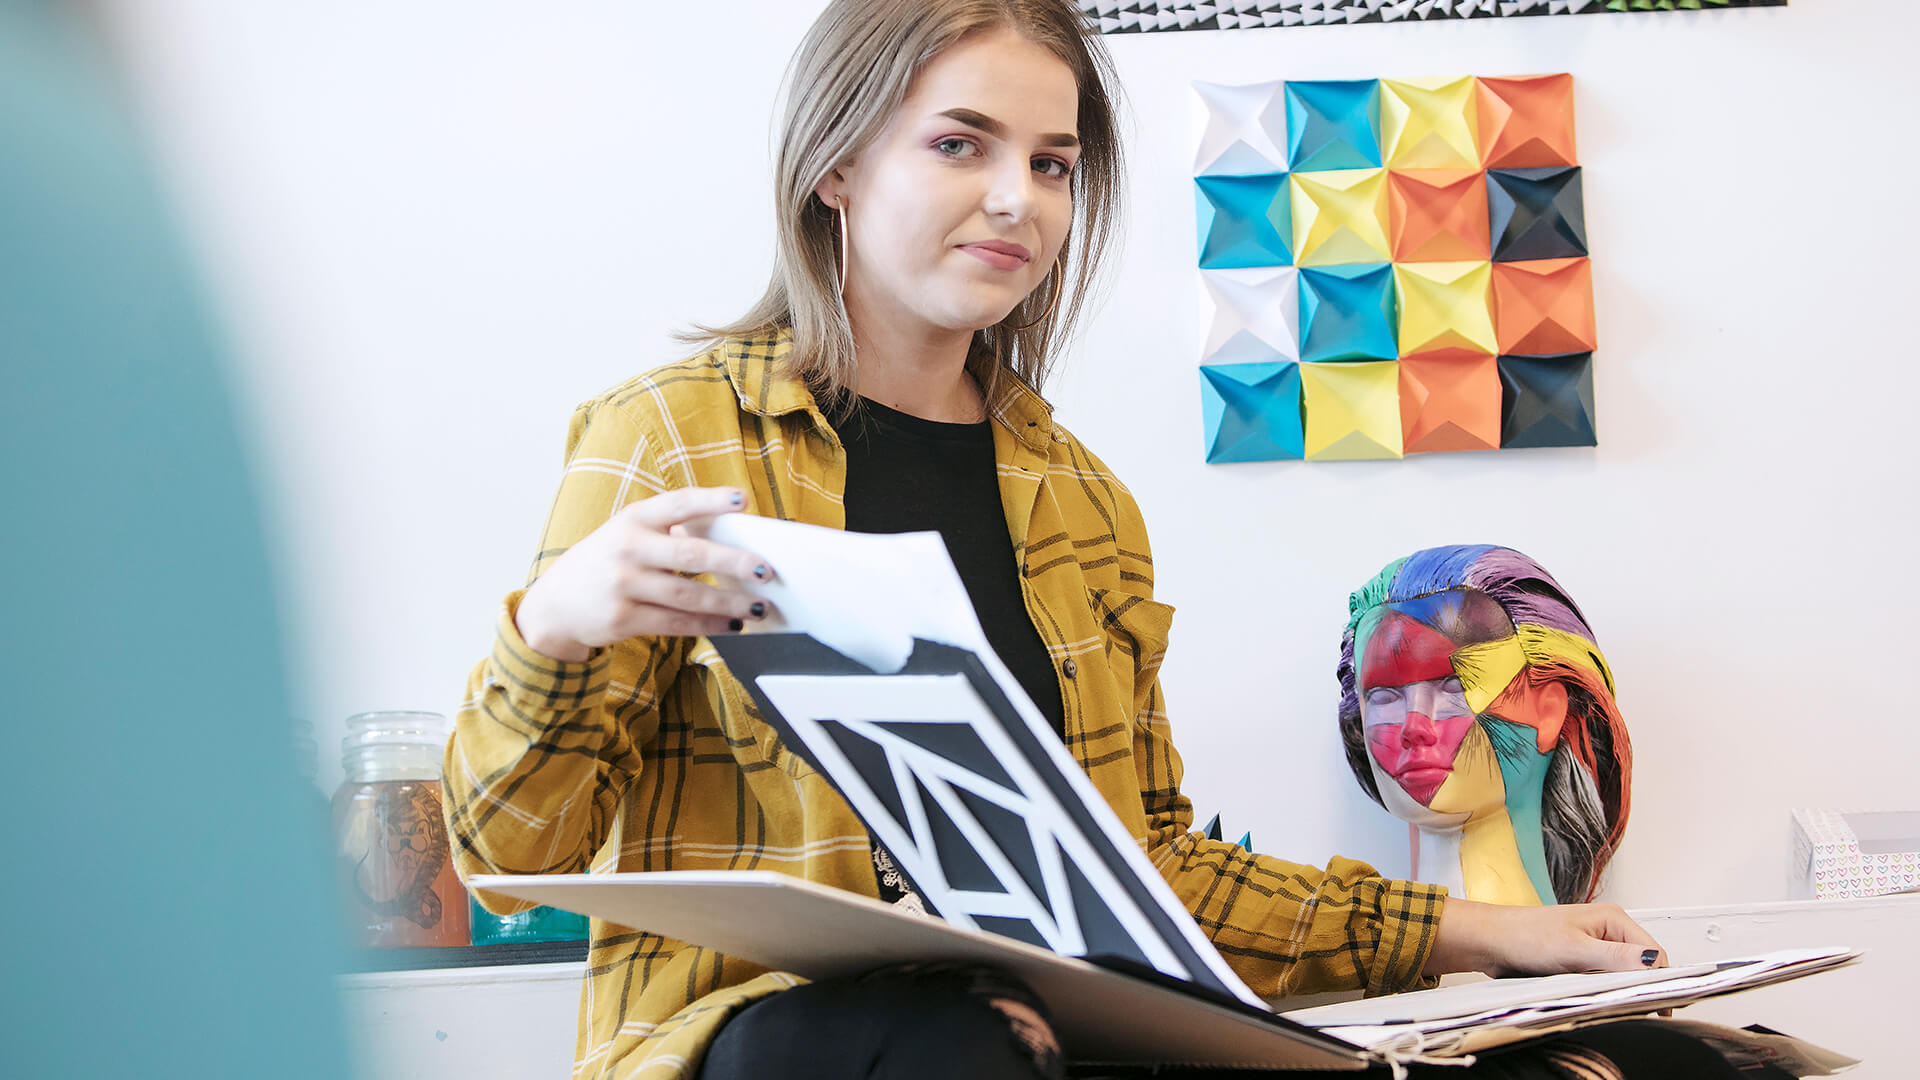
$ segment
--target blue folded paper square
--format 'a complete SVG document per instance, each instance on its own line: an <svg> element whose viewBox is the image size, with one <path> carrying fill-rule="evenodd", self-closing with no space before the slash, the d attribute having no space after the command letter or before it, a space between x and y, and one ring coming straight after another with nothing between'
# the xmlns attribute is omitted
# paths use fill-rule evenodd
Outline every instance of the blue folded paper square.
<svg viewBox="0 0 1920 1080"><path fill-rule="evenodd" d="M1291 265L1292 225L1289 183L1285 173L1195 177L1200 268L1236 268Z"/></svg>
<svg viewBox="0 0 1920 1080"><path fill-rule="evenodd" d="M1310 362L1392 360L1397 358L1397 297L1391 264L1361 264L1300 269L1300 293L1301 361Z"/></svg>
<svg viewBox="0 0 1920 1080"><path fill-rule="evenodd" d="M1284 94L1286 107L1288 167L1293 171L1375 168L1383 165L1379 138L1380 92L1378 80L1340 80L1332 81L1292 81L1285 83Z"/></svg>
<svg viewBox="0 0 1920 1080"><path fill-rule="evenodd" d="M1212 463L1299 459L1304 456L1304 433L1301 406L1301 385L1298 363L1276 362L1201 366L1201 378L1206 461Z"/></svg>

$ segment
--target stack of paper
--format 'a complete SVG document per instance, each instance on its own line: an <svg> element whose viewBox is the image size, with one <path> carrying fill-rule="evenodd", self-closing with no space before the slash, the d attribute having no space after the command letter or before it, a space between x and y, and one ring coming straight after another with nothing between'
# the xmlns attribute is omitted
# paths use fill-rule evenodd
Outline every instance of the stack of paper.
<svg viewBox="0 0 1920 1080"><path fill-rule="evenodd" d="M1534 978L1492 980L1282 1013L1289 1019L1364 1048L1449 1056L1484 1049L1558 1029L1615 1017L1643 1015L1717 995L1757 987L1853 962L1862 954L1846 948L1815 948L1784 951L1724 962L1638 972L1570 974Z"/></svg>

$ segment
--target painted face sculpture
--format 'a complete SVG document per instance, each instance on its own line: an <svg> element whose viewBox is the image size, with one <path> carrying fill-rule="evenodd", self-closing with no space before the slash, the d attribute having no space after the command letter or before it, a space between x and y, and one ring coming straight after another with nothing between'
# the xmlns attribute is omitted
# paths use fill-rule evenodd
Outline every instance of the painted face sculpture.
<svg viewBox="0 0 1920 1080"><path fill-rule="evenodd" d="M1579 609L1545 570L1517 551L1488 545L1429 548L1392 563L1351 596L1338 673L1342 693L1339 717L1348 763L1367 794L1413 826L1414 875L1474 900L1517 905L1588 901L1623 832L1628 813L1631 752L1608 667Z"/></svg>

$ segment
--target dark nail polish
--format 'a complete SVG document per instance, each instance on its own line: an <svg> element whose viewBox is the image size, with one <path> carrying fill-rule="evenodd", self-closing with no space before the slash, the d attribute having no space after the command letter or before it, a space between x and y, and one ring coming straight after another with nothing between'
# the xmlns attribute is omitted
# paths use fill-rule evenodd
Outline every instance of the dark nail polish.
<svg viewBox="0 0 1920 1080"><path fill-rule="evenodd" d="M760 564L755 567L752 573L757 580L764 581L768 580L771 576L770 568L764 564Z"/></svg>
<svg viewBox="0 0 1920 1080"><path fill-rule="evenodd" d="M744 493L736 492L730 498L731 504L735 506L744 506L746 500Z"/></svg>
<svg viewBox="0 0 1920 1080"><path fill-rule="evenodd" d="M766 614L766 605L762 602L754 602L750 608L750 612L753 618L757 619L764 618Z"/></svg>
<svg viewBox="0 0 1920 1080"><path fill-rule="evenodd" d="M735 618L729 620L728 626L731 631L738 632L743 630L744 624L743 620Z"/></svg>
<svg viewBox="0 0 1920 1080"><path fill-rule="evenodd" d="M1657 961L1659 956L1659 951L1656 949L1646 949L1641 955L1641 961L1644 967L1653 967Z"/></svg>

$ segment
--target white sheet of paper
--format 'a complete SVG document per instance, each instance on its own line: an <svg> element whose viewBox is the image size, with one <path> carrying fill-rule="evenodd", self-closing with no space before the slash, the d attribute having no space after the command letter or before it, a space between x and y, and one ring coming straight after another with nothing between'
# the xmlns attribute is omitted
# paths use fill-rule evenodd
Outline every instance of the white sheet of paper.
<svg viewBox="0 0 1920 1080"><path fill-rule="evenodd" d="M797 632L806 634L881 674L897 673L909 660L915 636L990 656L991 650L974 614L971 601L938 532L887 534L857 533L745 514L721 515L689 530L717 542L758 554L774 569L773 582L726 582L773 604L775 614L751 627L753 632Z"/></svg>

